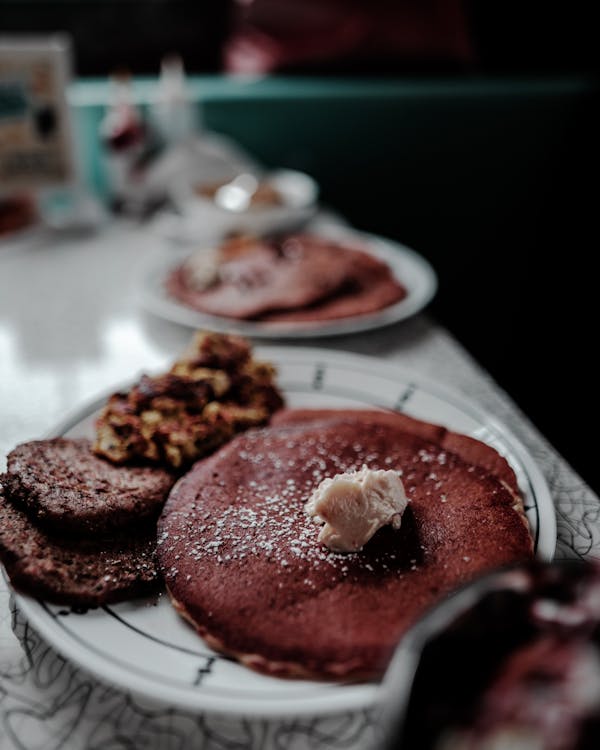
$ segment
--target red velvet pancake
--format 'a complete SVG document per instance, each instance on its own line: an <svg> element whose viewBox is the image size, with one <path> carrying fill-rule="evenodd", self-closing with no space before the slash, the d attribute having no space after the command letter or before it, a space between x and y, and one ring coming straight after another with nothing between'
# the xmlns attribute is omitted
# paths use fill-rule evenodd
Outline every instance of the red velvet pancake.
<svg viewBox="0 0 600 750"><path fill-rule="evenodd" d="M322 420L249 431L197 465L173 488L158 524L158 558L174 605L212 646L239 659L242 663L269 674L330 679L369 679L382 674L400 637L433 602L481 572L532 556L532 540L520 503L505 482L473 460L465 459L439 442L440 427L422 426L427 438L411 428L412 419L401 427L390 418L378 419L342 413ZM394 469L401 472L409 503L399 531L383 528L358 552L346 554L331 552L316 540L320 528L304 514L304 503L323 478L359 468L365 463L372 469Z"/></svg>
<svg viewBox="0 0 600 750"><path fill-rule="evenodd" d="M326 321L378 311L404 298L407 291L395 278L386 264L363 250L319 237L307 235L291 235L278 239L248 241L232 254L228 250L229 244L224 244L218 282L205 290L194 288L187 265L183 264L168 275L165 283L168 292L182 303L202 312L237 319L294 322Z"/></svg>
<svg viewBox="0 0 600 750"><path fill-rule="evenodd" d="M443 447L455 453L466 461L471 462L487 470L509 486L518 497L519 489L515 474L509 464L496 450L484 443L468 436L450 431L445 427L416 419L400 412L371 410L351 410L343 411L332 409L283 409L274 414L270 421L271 426L296 424L333 419L338 419L342 416L353 419L360 419L362 423L373 422L391 425L423 438L434 441Z"/></svg>
<svg viewBox="0 0 600 750"><path fill-rule="evenodd" d="M260 319L269 322L288 323L332 321L355 316L366 315L380 311L406 298L407 290L394 276L386 264L364 252L352 251L355 253L351 277L344 286L328 297L309 305L291 310L279 310L262 315Z"/></svg>

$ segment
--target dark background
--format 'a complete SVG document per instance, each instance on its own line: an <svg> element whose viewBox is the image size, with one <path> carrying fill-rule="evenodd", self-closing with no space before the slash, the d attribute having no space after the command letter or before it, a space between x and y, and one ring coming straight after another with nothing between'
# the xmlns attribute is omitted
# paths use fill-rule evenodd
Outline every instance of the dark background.
<svg viewBox="0 0 600 750"><path fill-rule="evenodd" d="M597 70L598 39L593 3L576 0L566 3L513 0L371 0L368 4L360 0L204 0L198 3L193 0L2 0L0 7L0 33L66 31L74 38L77 73L82 76L104 76L116 67L126 66L135 74L157 74L160 56L177 50L191 73L217 72L223 69L232 38L255 36L255 31L291 50L277 66L278 72L324 75L335 73L392 75L409 73L438 74L559 74ZM347 33L342 46L338 30L348 18L354 19L353 34Z"/></svg>
<svg viewBox="0 0 600 750"><path fill-rule="evenodd" d="M434 96L414 113L410 130L382 121L375 106L372 133L355 131L343 108L325 110L323 128L336 127L328 158L309 154L310 134L298 133L298 150L259 146L246 131L240 137L268 162L310 169L322 186L322 198L359 227L399 239L428 257L439 273L440 289L430 311L459 339L596 491L600 491L594 432L600 416L595 354L598 344L597 265L598 133L597 27L592 20L592 3L450 2L329 2L258 0L244 8L224 1L142 0L56 2L3 0L0 6L0 30L29 32L66 30L73 34L78 75L105 76L118 66L126 66L135 74L156 74L162 54L179 51L189 73L218 72L240 66L239 48L252 51L243 64L286 75L405 77L426 83L432 80L489 83L510 79L517 87L473 98L464 94ZM541 95L518 94L519 81L540 80L547 87ZM371 156L375 139L391 143L390 159L376 162ZM261 126L286 127L262 110ZM581 86L565 87L565 81L576 80Z"/></svg>

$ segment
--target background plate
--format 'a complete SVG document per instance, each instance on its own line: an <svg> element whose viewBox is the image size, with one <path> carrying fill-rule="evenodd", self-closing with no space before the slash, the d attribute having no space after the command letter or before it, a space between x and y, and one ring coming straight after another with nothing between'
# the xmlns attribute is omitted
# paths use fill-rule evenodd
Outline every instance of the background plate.
<svg viewBox="0 0 600 750"><path fill-rule="evenodd" d="M194 328L210 328L221 331L235 331L243 335L256 338L312 338L324 336L349 334L382 327L410 317L425 307L433 297L437 288L437 277L431 265L418 253L398 243L373 235L356 232L338 226L328 225L324 229L319 228L318 233L328 237L344 239L362 246L369 252L387 263L398 280L406 287L408 294L403 300L375 313L322 322L301 322L287 323L242 321L198 312L169 296L164 288L164 281L169 270L180 264L191 252L189 245L185 250L171 246L155 257L143 274L141 282L141 297L143 305L151 312L170 321Z"/></svg>
<svg viewBox="0 0 600 750"><path fill-rule="evenodd" d="M103 680L156 701L181 708L247 716L323 715L367 707L374 702L377 690L376 684L349 685L278 679L257 674L213 652L175 612L165 594L149 599L107 606L80 614L20 595L16 603L38 632L61 653ZM401 368L370 357L317 349L273 347L257 348L259 357L272 360L280 370L278 379L290 405L310 407L372 407L395 408L419 418L439 423L487 442L505 456L517 474L538 557L551 560L557 532L553 504L546 483L532 458L518 440L504 427L468 400ZM91 436L95 414L105 401L104 397L72 415L52 432L72 436Z"/></svg>

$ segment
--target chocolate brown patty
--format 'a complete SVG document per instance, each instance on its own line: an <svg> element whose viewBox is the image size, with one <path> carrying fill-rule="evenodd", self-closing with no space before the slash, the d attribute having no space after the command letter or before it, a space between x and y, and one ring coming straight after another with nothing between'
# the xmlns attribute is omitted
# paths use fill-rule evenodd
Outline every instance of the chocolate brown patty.
<svg viewBox="0 0 600 750"><path fill-rule="evenodd" d="M158 559L174 604L212 646L234 656L249 666L270 674L332 679L367 679L382 674L399 638L431 604L480 572L532 556L532 540L514 492L490 472L439 444L384 420L379 422L344 416L316 422L254 430L239 437L211 457L200 462L173 488L158 524ZM312 491L324 477L360 468L363 463L374 469L397 469L401 474L410 502L399 531L383 527L358 553L342 554L329 551L317 542L319 527L306 517L303 508ZM430 426L433 435L443 428Z"/></svg>
<svg viewBox="0 0 600 750"><path fill-rule="evenodd" d="M118 467L92 453L90 441L85 439L71 440L62 437L20 444L8 456L4 485L8 496L25 507L29 516L45 526L63 533L105 534L157 517L164 501L176 478L163 468L139 466Z"/></svg>
<svg viewBox="0 0 600 750"><path fill-rule="evenodd" d="M139 527L134 531L112 539L78 540L44 531L35 525L23 511L7 500L0 484L0 558L14 587L23 592L55 603L73 606L89 607L132 598L148 594L157 588L161 580L154 561L156 539L154 526Z"/></svg>

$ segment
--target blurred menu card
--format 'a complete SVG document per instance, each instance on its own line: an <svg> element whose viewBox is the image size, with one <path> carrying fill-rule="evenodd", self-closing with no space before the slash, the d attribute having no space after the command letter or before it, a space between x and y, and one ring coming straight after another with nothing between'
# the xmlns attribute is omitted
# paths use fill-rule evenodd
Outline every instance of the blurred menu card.
<svg viewBox="0 0 600 750"><path fill-rule="evenodd" d="M19 191L33 191L42 188L69 184L74 178L74 165L73 144L66 95L70 66L70 51L68 38L61 36L22 38L0 36L0 197Z"/></svg>

